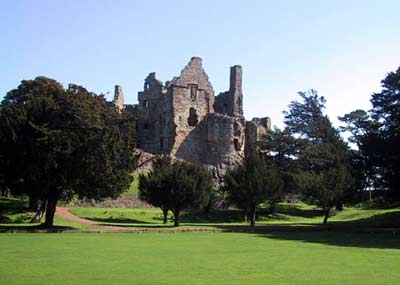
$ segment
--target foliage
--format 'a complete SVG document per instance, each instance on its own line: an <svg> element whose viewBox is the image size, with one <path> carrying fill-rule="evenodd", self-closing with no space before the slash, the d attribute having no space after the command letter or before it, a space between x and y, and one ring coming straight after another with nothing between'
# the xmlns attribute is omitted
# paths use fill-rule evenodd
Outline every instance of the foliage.
<svg viewBox="0 0 400 285"><path fill-rule="evenodd" d="M353 135L350 138L351 142L356 143L358 147L358 160L363 170L363 174L365 188L372 188L375 190L383 190L389 194L392 199L400 200L400 145L400 68L395 72L391 72L381 81L382 87L381 92L372 94L371 102L374 107L369 111L370 115L365 111L359 109L339 118L347 125L341 129L348 131Z"/></svg>
<svg viewBox="0 0 400 285"><path fill-rule="evenodd" d="M279 199L282 193L283 185L282 177L278 169L270 159L260 158L253 159L247 158L242 165L240 165L233 169L227 171L223 179L223 185L221 190L227 194L230 200L234 202L238 207L244 210L246 214L249 213L251 226L254 226L256 218L256 210L259 205L264 202L270 202L273 204Z"/></svg>
<svg viewBox="0 0 400 285"><path fill-rule="evenodd" d="M307 92L299 92L302 102L294 101L289 105L290 110L285 113L285 122L287 130L297 142L296 145L297 152L293 153L293 159L297 161L297 167L299 172L296 174L297 186L308 200L320 206L323 210L325 214L324 222L326 224L331 208L337 205L343 203L344 193L348 190L351 183L351 179L349 167L349 154L347 146L340 137L339 133L332 125L328 117L322 113L325 106L326 100L318 95L316 91L311 90Z"/></svg>
<svg viewBox="0 0 400 285"><path fill-rule="evenodd" d="M261 143L261 148L269 152L269 156L273 159L274 165L277 169L278 168L283 180L283 194L287 196L298 194L298 191L295 179L296 177L298 165L298 161L292 158L298 156L299 152L299 146L301 145L301 141L296 139L287 128L282 130L276 127L274 129L269 131L267 135L262 139Z"/></svg>
<svg viewBox="0 0 400 285"><path fill-rule="evenodd" d="M396 72L390 72L381 82L382 88L381 92L372 94L371 102L373 107L371 111L371 115L376 124L380 124L377 141L378 147L374 149L378 164L383 171L382 172L384 186L388 187L393 198L400 201L400 66Z"/></svg>
<svg viewBox="0 0 400 285"><path fill-rule="evenodd" d="M201 166L182 161L178 161L172 162L169 157L159 157L153 163L153 169L150 173L139 175L139 198L153 205L162 208L164 215L164 223L166 223L168 210L172 211L174 215L174 225L179 227L179 220L180 212L184 209L192 207L197 207L208 201L212 188L212 178L209 172Z"/></svg>
<svg viewBox="0 0 400 285"><path fill-rule="evenodd" d="M120 114L113 109L106 106L104 98L89 92L82 87L71 84L66 90L55 80L43 77L38 77L34 80L25 80L15 89L8 92L1 104L0 123L0 137L2 165L1 171L6 178L5 184L11 189L14 194L27 194L47 202L45 225L52 226L57 199L69 197L76 193L79 197L99 199L106 197L116 197L129 186L131 179L130 173L134 168L136 159L134 153L134 122L132 116L124 112Z"/></svg>

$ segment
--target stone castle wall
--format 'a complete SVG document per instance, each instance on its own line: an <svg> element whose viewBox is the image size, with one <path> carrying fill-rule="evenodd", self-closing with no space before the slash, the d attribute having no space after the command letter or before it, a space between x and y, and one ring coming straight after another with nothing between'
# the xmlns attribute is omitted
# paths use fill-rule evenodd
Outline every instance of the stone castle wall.
<svg viewBox="0 0 400 285"><path fill-rule="evenodd" d="M246 154L257 151L260 138L270 127L269 118L256 118L247 123L243 115L242 66L235 65L230 68L230 79L229 90L221 93L217 96L214 95L214 90L202 65L202 59L198 57L193 57L188 64L184 67L179 76L165 83L157 80L154 72L149 74L145 80L143 91L138 92L138 106L123 105L122 87L116 86L114 105L120 109L124 108L137 113L137 147L146 152L157 154L166 154L175 158L208 165L218 175L226 169L240 162Z"/></svg>

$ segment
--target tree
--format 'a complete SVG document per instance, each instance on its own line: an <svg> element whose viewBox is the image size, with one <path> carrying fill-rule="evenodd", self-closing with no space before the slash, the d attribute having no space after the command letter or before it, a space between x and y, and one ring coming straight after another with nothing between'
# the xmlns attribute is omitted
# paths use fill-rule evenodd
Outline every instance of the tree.
<svg viewBox="0 0 400 285"><path fill-rule="evenodd" d="M297 172L297 162L294 158L298 154L299 148L298 146L299 142L290 132L287 128L282 130L276 127L274 129L269 131L267 135L262 138L261 143L261 147L264 151L268 151L270 156L273 160L275 167L278 168L283 180L283 194L287 196L296 194L297 188L296 190L295 176ZM271 201L271 213L274 209L274 201Z"/></svg>
<svg viewBox="0 0 400 285"><path fill-rule="evenodd" d="M376 124L379 124L378 138L374 142L375 144L373 148L376 159L378 164L382 170L383 186L389 189L392 197L398 201L400 198L400 66L397 71L388 73L386 77L381 82L382 88L381 92L372 94L371 104L374 106L370 112L372 117Z"/></svg>
<svg viewBox="0 0 400 285"><path fill-rule="evenodd" d="M369 190L370 201L372 197L372 193L371 189L373 185L379 184L380 177L378 170L379 170L375 165L374 158L375 157L367 154L372 150L373 141L376 141L379 125L371 119L367 112L359 109L346 114L338 119L347 125L340 127L341 131L350 133L348 140L357 146L357 149L351 151L351 162L352 166L351 169L353 180L353 192Z"/></svg>
<svg viewBox="0 0 400 285"><path fill-rule="evenodd" d="M171 158L166 156L162 156L164 157L159 157L153 160L152 171L149 173L143 173L139 174L139 199L157 207L160 207L163 213L163 223L166 224L167 220L170 203L170 190L173 185L169 183L173 182L171 178L173 175L173 170Z"/></svg>
<svg viewBox="0 0 400 285"><path fill-rule="evenodd" d="M146 175L142 173L139 177L139 198L155 206L160 207L163 211L165 224L168 210L172 210L174 217L174 226L179 226L179 221L181 210L193 207L198 207L207 202L211 193L212 187L212 178L208 170L198 165L183 161L178 161L172 162L170 158L164 157L155 160L153 170Z"/></svg>
<svg viewBox="0 0 400 285"><path fill-rule="evenodd" d="M298 151L295 157L298 163L298 168L299 172L296 177L297 184L306 198L315 203L322 208L324 215L323 223L326 224L331 210L335 205L341 206L343 202L344 193L348 188L350 179L348 149L338 132L332 125L328 117L322 113L325 106L326 100L318 95L316 91L311 90L307 92L298 92L303 102L293 101L289 106L290 110L285 113L285 123L289 132L296 138Z"/></svg>
<svg viewBox="0 0 400 285"><path fill-rule="evenodd" d="M250 213L250 225L255 226L256 216L256 210L261 203L271 201L276 199L276 197L280 197L283 187L283 181L278 169L273 163L272 160L265 158L246 158L244 163L228 171L223 178L223 185L221 190L227 194L230 200L236 204L240 208L244 210L245 214Z"/></svg>
<svg viewBox="0 0 400 285"><path fill-rule="evenodd" d="M355 158L362 163L359 165L363 167L364 175L366 178L366 186L375 190L384 190L385 194L389 194L392 199L400 200L400 137L400 66L397 71L388 73L386 77L381 81L382 88L381 92L372 94L371 102L374 107L369 111L370 117L366 111L358 110L352 112L339 119L348 125L342 128L344 131L348 131L353 135L348 139L358 145L358 157Z"/></svg>
<svg viewBox="0 0 400 285"><path fill-rule="evenodd" d="M89 92L84 88L73 84L66 90L55 80L44 77L38 77L34 80L25 80L15 89L8 92L1 104L0 123L0 137L2 164L9 165L8 169L2 168L2 172L6 172L7 179L6 183L14 194L27 194L46 203L46 211L45 226L52 226L57 202L61 198L67 198L74 195L96 199L100 199L104 197L116 197L129 186L131 179L130 173L135 168L136 158L134 151L134 122L132 116L124 112L120 114L113 109L106 106L104 98Z"/></svg>

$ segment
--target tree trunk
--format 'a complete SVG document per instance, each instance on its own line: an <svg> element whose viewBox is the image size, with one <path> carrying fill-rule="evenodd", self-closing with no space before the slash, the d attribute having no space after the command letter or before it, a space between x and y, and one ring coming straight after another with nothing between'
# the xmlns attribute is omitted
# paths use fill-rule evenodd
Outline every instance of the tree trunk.
<svg viewBox="0 0 400 285"><path fill-rule="evenodd" d="M256 214L256 208L254 207L252 207L250 213L251 216L250 217L251 221L250 219L250 224L251 226L255 226Z"/></svg>
<svg viewBox="0 0 400 285"><path fill-rule="evenodd" d="M30 221L30 223L39 223L41 220L45 211L46 207L46 200L40 202L40 205L37 210L35 215Z"/></svg>
<svg viewBox="0 0 400 285"><path fill-rule="evenodd" d="M48 227L52 227L53 225L55 212L56 210L57 199L57 195L53 195L55 194L48 196L47 202L46 213L44 226Z"/></svg>
<svg viewBox="0 0 400 285"><path fill-rule="evenodd" d="M1 191L2 196L7 197L8 197L9 193L8 188L4 187L3 187Z"/></svg>
<svg viewBox="0 0 400 285"><path fill-rule="evenodd" d="M163 224L167 224L168 213L168 209L162 209L163 213Z"/></svg>
<svg viewBox="0 0 400 285"><path fill-rule="evenodd" d="M244 222L247 222L248 220L248 213L247 209L245 210L244 211Z"/></svg>
<svg viewBox="0 0 400 285"><path fill-rule="evenodd" d="M274 202L270 202L270 213L273 214L276 212L276 203Z"/></svg>
<svg viewBox="0 0 400 285"><path fill-rule="evenodd" d="M34 195L29 195L29 206L28 206L30 211L36 211L34 212L38 211L41 205L40 201L38 197Z"/></svg>
<svg viewBox="0 0 400 285"><path fill-rule="evenodd" d="M336 206L336 210L339 211L343 211L343 203L337 203Z"/></svg>
<svg viewBox="0 0 400 285"><path fill-rule="evenodd" d="M324 226L325 225L327 224L328 216L329 218L330 209L325 209L325 214L323 222Z"/></svg>
<svg viewBox="0 0 400 285"><path fill-rule="evenodd" d="M174 215L174 226L177 227L179 226L179 219L180 209L174 209L173 213Z"/></svg>

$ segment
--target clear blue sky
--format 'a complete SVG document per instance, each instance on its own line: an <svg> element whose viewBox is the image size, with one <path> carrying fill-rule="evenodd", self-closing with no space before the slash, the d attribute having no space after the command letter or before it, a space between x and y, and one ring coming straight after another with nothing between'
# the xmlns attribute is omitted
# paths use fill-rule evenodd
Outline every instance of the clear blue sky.
<svg viewBox="0 0 400 285"><path fill-rule="evenodd" d="M39 75L51 77L66 85L70 82L77 83L97 93L110 91L111 100L114 84L123 85L126 103L137 102L137 92L142 89L144 79L149 72L156 71L158 79L165 81L177 75L193 55L201 56L206 70L217 94L228 89L229 66L240 63L243 67L244 101L245 116L249 119L256 116L271 116L273 124L281 126L282 117L281 111L286 109L290 101L298 98L297 91L313 88L327 98L327 111L331 119L336 123L336 117L357 108L369 109L370 93L380 90L380 81L386 73L400 66L400 1L350 1L295 0L289 1L216 1L118 1L82 1L1 0L0 5L0 98L17 86L22 79L31 79Z"/></svg>

